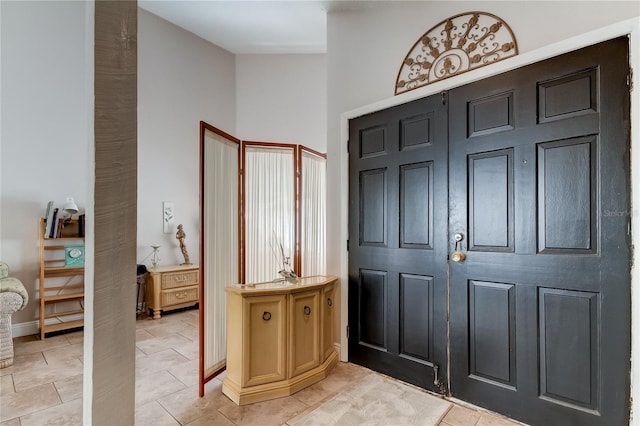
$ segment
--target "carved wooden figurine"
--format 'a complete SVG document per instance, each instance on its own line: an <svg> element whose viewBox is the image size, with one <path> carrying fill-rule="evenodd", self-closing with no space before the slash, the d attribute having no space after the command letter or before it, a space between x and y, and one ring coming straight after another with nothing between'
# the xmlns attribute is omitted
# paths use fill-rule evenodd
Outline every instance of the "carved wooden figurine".
<svg viewBox="0 0 640 426"><path fill-rule="evenodd" d="M191 265L191 264L186 246L184 242L186 235L183 229L183 225L179 224L177 228L176 238L179 241L181 250L185 260L186 261L180 265Z"/></svg>

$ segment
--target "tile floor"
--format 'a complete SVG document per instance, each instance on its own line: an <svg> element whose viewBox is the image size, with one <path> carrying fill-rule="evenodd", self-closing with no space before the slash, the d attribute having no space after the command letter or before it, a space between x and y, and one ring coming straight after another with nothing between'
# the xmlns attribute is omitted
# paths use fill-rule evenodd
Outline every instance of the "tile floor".
<svg viewBox="0 0 640 426"><path fill-rule="evenodd" d="M239 407L221 393L223 375L210 381L205 387L206 393L202 399L197 396L198 355L198 310L188 310L165 315L160 319L140 318L137 322L136 375L136 425L285 425L289 421L315 409L326 400L348 389L357 380L376 373L354 364L338 363L328 378L289 397ZM82 364L83 332L73 332L38 340L36 336L27 336L15 339L15 352L14 365L0 370L0 426L59 425L82 425ZM497 415L453 404L440 422L440 426L513 426L519 424ZM384 418L378 424L385 425Z"/></svg>

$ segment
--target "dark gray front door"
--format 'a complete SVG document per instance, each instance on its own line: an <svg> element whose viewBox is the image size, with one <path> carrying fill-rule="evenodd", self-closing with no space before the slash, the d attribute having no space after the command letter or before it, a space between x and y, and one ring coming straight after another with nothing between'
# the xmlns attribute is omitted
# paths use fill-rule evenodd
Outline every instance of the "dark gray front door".
<svg viewBox="0 0 640 426"><path fill-rule="evenodd" d="M612 425L629 423L630 321L630 227L628 39L620 38L454 89L446 96L437 95L350 121L350 145L349 360L429 389L445 391L446 385L434 386L434 366L438 366L442 381L449 366L451 395L534 425ZM462 263L447 259L454 249L456 233L463 237L457 248L467 256Z"/></svg>
<svg viewBox="0 0 640 426"><path fill-rule="evenodd" d="M349 360L431 390L438 391L446 384L446 317L447 283L446 275L447 209L447 135L446 106L439 95L352 120L350 124L349 303ZM436 365L439 375L435 376Z"/></svg>
<svg viewBox="0 0 640 426"><path fill-rule="evenodd" d="M449 232L464 234L465 262L450 262L451 322L451 391L454 396L532 424L557 425L609 425L629 423L630 313L630 243L629 132L628 43L624 37L452 90L450 94Z"/></svg>

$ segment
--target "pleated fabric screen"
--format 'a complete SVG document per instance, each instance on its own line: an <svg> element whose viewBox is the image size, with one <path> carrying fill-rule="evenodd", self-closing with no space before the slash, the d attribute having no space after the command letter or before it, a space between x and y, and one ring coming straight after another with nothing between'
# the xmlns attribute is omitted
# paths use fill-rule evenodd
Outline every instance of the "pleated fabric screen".
<svg viewBox="0 0 640 426"><path fill-rule="evenodd" d="M278 271L283 269L281 248L293 267L295 248L295 150L295 146L277 146L258 143L244 142L244 205L245 231L244 235L245 251L245 273L244 282L251 283L271 281L278 277Z"/></svg>
<svg viewBox="0 0 640 426"><path fill-rule="evenodd" d="M204 395L204 383L224 369L226 362L226 301L225 286L239 282L239 268L238 183L240 142L228 135L218 133L203 123L201 143L201 231L202 237L200 262L202 283L201 284L200 328L201 338L200 373L200 395Z"/></svg>
<svg viewBox="0 0 640 426"><path fill-rule="evenodd" d="M299 222L300 230L300 269L299 273L304 276L321 275L326 274L326 156L307 149L301 146L300 151L301 165L300 182L300 218Z"/></svg>

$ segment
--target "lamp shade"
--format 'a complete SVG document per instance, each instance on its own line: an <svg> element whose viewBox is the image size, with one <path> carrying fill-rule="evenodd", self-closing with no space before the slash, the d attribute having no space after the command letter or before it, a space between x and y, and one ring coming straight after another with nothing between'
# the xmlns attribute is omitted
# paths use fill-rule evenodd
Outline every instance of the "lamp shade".
<svg viewBox="0 0 640 426"><path fill-rule="evenodd" d="M78 212L78 207L74 201L73 197L68 197L63 207L63 210L68 213L72 215Z"/></svg>

